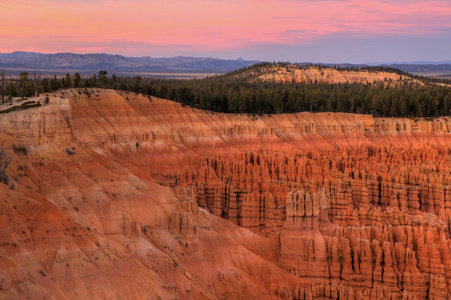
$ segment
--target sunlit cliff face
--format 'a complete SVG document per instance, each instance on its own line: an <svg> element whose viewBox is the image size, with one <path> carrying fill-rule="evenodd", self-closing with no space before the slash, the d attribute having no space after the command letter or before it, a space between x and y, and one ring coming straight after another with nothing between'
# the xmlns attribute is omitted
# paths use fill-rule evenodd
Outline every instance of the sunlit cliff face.
<svg viewBox="0 0 451 300"><path fill-rule="evenodd" d="M254 116L205 112L164 100L130 93L96 89L60 91L50 96L48 105L0 115L0 143L14 160L7 168L8 182L0 186L0 299L46 297L80 299L104 298L157 299L251 299L293 299L320 298L330 299L427 298L448 299L450 294L450 250L449 227L451 203L449 165L451 122L446 118L427 120L375 118L365 115L310 113Z"/></svg>

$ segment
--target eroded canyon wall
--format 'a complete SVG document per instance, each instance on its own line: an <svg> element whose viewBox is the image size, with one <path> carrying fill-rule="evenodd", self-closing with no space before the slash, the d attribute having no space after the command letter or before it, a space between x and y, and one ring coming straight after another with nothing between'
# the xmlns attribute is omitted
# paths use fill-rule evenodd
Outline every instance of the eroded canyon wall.
<svg viewBox="0 0 451 300"><path fill-rule="evenodd" d="M0 116L1 143L16 159L8 171L11 179L7 186L1 183L3 235L0 297L49 294L57 298L120 296L128 298L207 298L364 299L449 299L451 290L450 223L451 211L450 157L451 149L451 123L446 117L431 120L409 119L381 119L363 115L340 114L234 115L200 111L168 101L124 92L79 89L51 94L49 106ZM16 145L27 145L29 153L13 152Z"/></svg>

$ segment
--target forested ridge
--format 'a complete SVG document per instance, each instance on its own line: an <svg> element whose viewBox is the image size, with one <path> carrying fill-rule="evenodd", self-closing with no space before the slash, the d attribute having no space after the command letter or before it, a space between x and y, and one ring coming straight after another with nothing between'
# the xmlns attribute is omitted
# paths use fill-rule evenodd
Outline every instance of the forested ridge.
<svg viewBox="0 0 451 300"><path fill-rule="evenodd" d="M77 72L73 75L68 74L63 78L51 77L42 79L33 74L23 73L18 81L2 79L4 100L19 96L28 97L37 93L46 93L65 88L88 88L92 87L109 88L150 95L179 102L185 105L219 112L260 114L291 113L306 111L315 112L339 112L369 114L387 117L431 117L451 114L451 87L439 81L430 78L415 76L395 69L383 67L345 68L314 65L294 65L287 63L261 63L225 74L202 79L182 80L154 79L140 76L126 77L109 76L105 70L89 78L81 78ZM305 68L333 68L340 71L353 72L389 72L399 75L402 80L388 80L372 83L316 83L312 82L286 83L260 80L259 75L269 72L275 72L279 67L287 70Z"/></svg>

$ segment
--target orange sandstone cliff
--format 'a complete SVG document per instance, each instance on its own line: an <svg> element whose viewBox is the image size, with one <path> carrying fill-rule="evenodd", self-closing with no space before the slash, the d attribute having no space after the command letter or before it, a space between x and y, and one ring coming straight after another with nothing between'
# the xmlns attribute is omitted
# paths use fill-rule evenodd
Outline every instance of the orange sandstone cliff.
<svg viewBox="0 0 451 300"><path fill-rule="evenodd" d="M449 299L451 292L451 256L449 235L451 215L451 122L446 118L427 120L374 118L366 115L305 113L267 116L222 114L197 110L169 101L130 93L96 89L64 91L51 95L49 105L0 115L0 144L14 160L6 169L9 182L0 186L0 299L85 299L102 298L163 299Z"/></svg>
<svg viewBox="0 0 451 300"><path fill-rule="evenodd" d="M391 72L363 70L338 70L334 68L327 67L290 65L285 66L279 65L274 65L270 66L262 66L258 73L253 73L254 71L250 70L245 73L264 81L272 81L286 83L305 83L309 84L322 83L334 84L339 83L369 83L373 84L383 82L387 84L394 84L400 81L422 84L417 80L405 75L400 75Z"/></svg>

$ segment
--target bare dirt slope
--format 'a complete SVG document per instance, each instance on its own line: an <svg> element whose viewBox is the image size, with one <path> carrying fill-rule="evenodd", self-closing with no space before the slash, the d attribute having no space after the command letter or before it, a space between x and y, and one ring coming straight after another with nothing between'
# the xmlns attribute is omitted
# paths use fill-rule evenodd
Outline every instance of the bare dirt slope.
<svg viewBox="0 0 451 300"><path fill-rule="evenodd" d="M376 119L365 115L303 113L287 115L262 116L222 114L200 111L165 100L122 92L92 89L63 91L50 96L49 105L0 115L0 143L15 160L5 169L10 181L0 185L0 298L63 299L123 298L136 299L304 299L315 298L332 299L425 298L448 299L451 287L451 269L449 223L451 214L450 137L451 122L444 118L427 121L407 119Z"/></svg>

